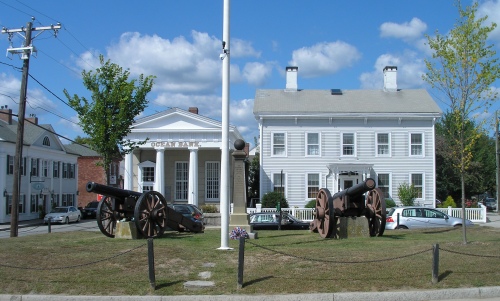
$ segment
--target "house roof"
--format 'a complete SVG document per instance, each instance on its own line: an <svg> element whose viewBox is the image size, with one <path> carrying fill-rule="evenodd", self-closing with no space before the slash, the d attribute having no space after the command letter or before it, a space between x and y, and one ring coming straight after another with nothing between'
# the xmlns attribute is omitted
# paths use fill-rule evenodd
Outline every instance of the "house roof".
<svg viewBox="0 0 500 301"><path fill-rule="evenodd" d="M24 127L23 144L28 145L34 145L41 137L46 135L54 137L53 141L55 141L60 149L64 149L62 143L54 136L55 131L50 124L44 124L36 125L29 122L25 122ZM16 143L17 139L17 133L18 121L13 119L11 124L0 120L0 141Z"/></svg>
<svg viewBox="0 0 500 301"><path fill-rule="evenodd" d="M93 150L88 146L74 143L65 145L67 152L75 154L86 157L100 157L100 154Z"/></svg>
<svg viewBox="0 0 500 301"><path fill-rule="evenodd" d="M407 115L416 115L441 117L442 111L426 90L422 89L402 90L391 92L380 90L308 90L286 91L282 89L266 90L256 90L254 105L254 114L256 118L267 115L278 116L305 116L309 115L320 116L368 116L372 114L379 116L386 115L394 116L394 114Z"/></svg>

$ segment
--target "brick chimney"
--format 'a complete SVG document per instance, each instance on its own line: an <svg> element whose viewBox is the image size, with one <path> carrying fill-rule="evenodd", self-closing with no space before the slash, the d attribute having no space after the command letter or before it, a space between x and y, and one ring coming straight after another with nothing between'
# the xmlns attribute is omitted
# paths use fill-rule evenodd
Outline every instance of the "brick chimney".
<svg viewBox="0 0 500 301"><path fill-rule="evenodd" d="M0 120L1 120L9 124L10 126L12 123L12 110L7 108L6 104L5 106L0 106Z"/></svg>
<svg viewBox="0 0 500 301"><path fill-rule="evenodd" d="M294 66L289 66L287 67L286 68L286 87L285 91L290 92L296 92L298 89L297 79L298 77L298 67Z"/></svg>
<svg viewBox="0 0 500 301"><path fill-rule="evenodd" d="M384 91L392 92L396 92L397 90L397 67L395 66L387 66L383 69L384 77Z"/></svg>
<svg viewBox="0 0 500 301"><path fill-rule="evenodd" d="M29 122L31 124L38 125L38 117L37 119L36 115L32 114L29 116L31 117L25 118L25 121Z"/></svg>
<svg viewBox="0 0 500 301"><path fill-rule="evenodd" d="M198 108L196 107L189 107L188 111L191 113L196 114L198 114Z"/></svg>

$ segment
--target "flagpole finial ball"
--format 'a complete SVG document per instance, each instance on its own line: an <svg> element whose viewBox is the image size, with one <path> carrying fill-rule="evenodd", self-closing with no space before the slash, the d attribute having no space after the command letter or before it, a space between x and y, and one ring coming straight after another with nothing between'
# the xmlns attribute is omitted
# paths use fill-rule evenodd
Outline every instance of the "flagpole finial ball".
<svg viewBox="0 0 500 301"><path fill-rule="evenodd" d="M234 143L234 148L235 146L236 150L243 150L245 146L245 144L244 140L240 139L237 139Z"/></svg>

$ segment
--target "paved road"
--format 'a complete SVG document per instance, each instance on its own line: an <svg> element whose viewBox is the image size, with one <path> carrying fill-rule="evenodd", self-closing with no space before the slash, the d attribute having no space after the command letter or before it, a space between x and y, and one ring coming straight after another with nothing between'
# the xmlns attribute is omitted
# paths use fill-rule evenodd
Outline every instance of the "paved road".
<svg viewBox="0 0 500 301"><path fill-rule="evenodd" d="M99 231L97 224L95 219L89 219L87 220L83 220L77 223L63 224L51 224L50 229L52 233L62 232L77 231ZM30 221L19 222L18 235L20 237L38 234L48 233L49 229L48 225L44 225L41 220L36 220ZM2 224L0 227L0 238L6 238L10 237L10 224Z"/></svg>

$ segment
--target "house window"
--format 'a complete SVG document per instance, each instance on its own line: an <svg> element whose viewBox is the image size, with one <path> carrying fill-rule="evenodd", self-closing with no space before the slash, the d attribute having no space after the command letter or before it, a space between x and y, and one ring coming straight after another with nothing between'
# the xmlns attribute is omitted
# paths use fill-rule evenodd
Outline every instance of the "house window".
<svg viewBox="0 0 500 301"><path fill-rule="evenodd" d="M306 152L307 156L320 156L320 134L318 133L306 133Z"/></svg>
<svg viewBox="0 0 500 301"><path fill-rule="evenodd" d="M320 178L319 174L307 174L307 185L308 193L307 198L314 199L317 197L320 187Z"/></svg>
<svg viewBox="0 0 500 301"><path fill-rule="evenodd" d="M73 179L75 178L75 166L77 165L73 164L69 164L68 162L68 178Z"/></svg>
<svg viewBox="0 0 500 301"><path fill-rule="evenodd" d="M188 198L189 171L189 163L187 162L176 162L175 177L175 199L178 200L187 200Z"/></svg>
<svg viewBox="0 0 500 301"><path fill-rule="evenodd" d="M50 146L50 141L49 137L45 136L43 140L43 143L41 143L45 146Z"/></svg>
<svg viewBox="0 0 500 301"><path fill-rule="evenodd" d="M411 183L415 188L417 191L417 198L422 199L423 197L423 174L411 174Z"/></svg>
<svg viewBox="0 0 500 301"><path fill-rule="evenodd" d="M272 136L272 155L275 156L286 156L286 134L284 133L273 133Z"/></svg>
<svg viewBox="0 0 500 301"><path fill-rule="evenodd" d="M62 206L74 206L75 200L75 195L73 194L62 194Z"/></svg>
<svg viewBox="0 0 500 301"><path fill-rule="evenodd" d="M384 197L385 198L389 198L390 196L390 174L378 174L378 188L383 191Z"/></svg>
<svg viewBox="0 0 500 301"><path fill-rule="evenodd" d="M48 177L49 172L48 171L49 162L45 160L43 160L42 163L42 176L44 177Z"/></svg>
<svg viewBox="0 0 500 301"><path fill-rule="evenodd" d="M21 161L20 172L22 176L26 176L26 165L27 167L26 161L27 161L26 157L23 157Z"/></svg>
<svg viewBox="0 0 500 301"><path fill-rule="evenodd" d="M40 176L39 175L39 159L33 158L31 160L31 176L36 177Z"/></svg>
<svg viewBox="0 0 500 301"><path fill-rule="evenodd" d="M378 156L390 156L390 135L387 133L378 133L377 136L377 143L376 147Z"/></svg>
<svg viewBox="0 0 500 301"><path fill-rule="evenodd" d="M62 178L68 178L68 164L66 163L62 163Z"/></svg>
<svg viewBox="0 0 500 301"><path fill-rule="evenodd" d="M52 206L53 208L59 206L59 194L53 194L52 197Z"/></svg>
<svg viewBox="0 0 500 301"><path fill-rule="evenodd" d="M342 136L342 155L345 156L355 156L355 134L353 133L343 133Z"/></svg>
<svg viewBox="0 0 500 301"><path fill-rule="evenodd" d="M206 161L206 199L209 200L218 200L220 196L219 194L220 180L220 163L218 162L212 162L208 161L207 163Z"/></svg>
<svg viewBox="0 0 500 301"><path fill-rule="evenodd" d="M20 197L18 205L18 213L26 213L26 196L22 194ZM13 196L11 195L7 195L6 198L6 214L10 215L12 212L12 202Z"/></svg>
<svg viewBox="0 0 500 301"><path fill-rule="evenodd" d="M286 189L285 185L286 179L286 175L283 173L275 173L277 174L273 174L273 191L281 192L284 196Z"/></svg>
<svg viewBox="0 0 500 301"><path fill-rule="evenodd" d="M53 162L53 178L59 178L59 168L60 162Z"/></svg>
<svg viewBox="0 0 500 301"><path fill-rule="evenodd" d="M146 161L139 164L139 186L142 187L142 191L148 191L153 190L153 189L155 182L155 163L150 161Z"/></svg>
<svg viewBox="0 0 500 301"><path fill-rule="evenodd" d="M423 134L421 133L411 133L410 136L410 156L423 156Z"/></svg>
<svg viewBox="0 0 500 301"><path fill-rule="evenodd" d="M30 207L31 211L29 212L33 213L37 213L38 212L39 200L39 195L37 194L31 194L30 203Z"/></svg>
<svg viewBox="0 0 500 301"><path fill-rule="evenodd" d="M7 172L8 176L9 174L13 174L14 170L14 156L7 155Z"/></svg>

